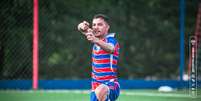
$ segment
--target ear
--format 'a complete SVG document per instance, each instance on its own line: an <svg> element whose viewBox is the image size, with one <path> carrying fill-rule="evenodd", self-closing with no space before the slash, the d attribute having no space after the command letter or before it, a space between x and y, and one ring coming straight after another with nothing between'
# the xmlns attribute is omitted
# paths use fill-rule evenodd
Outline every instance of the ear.
<svg viewBox="0 0 201 101"><path fill-rule="evenodd" d="M111 26L107 24L107 29L109 32L110 27Z"/></svg>

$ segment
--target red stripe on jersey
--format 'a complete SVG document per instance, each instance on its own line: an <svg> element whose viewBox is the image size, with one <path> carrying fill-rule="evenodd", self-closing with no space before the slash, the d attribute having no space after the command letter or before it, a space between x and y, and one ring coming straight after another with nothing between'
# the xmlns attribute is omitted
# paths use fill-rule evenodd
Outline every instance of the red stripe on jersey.
<svg viewBox="0 0 201 101"><path fill-rule="evenodd" d="M109 53L101 49L102 50L98 50L100 51L93 50L93 54L96 55L100 55L109 54ZM117 47L113 54L114 56L118 56L119 54L118 49Z"/></svg>
<svg viewBox="0 0 201 101"><path fill-rule="evenodd" d="M100 55L105 54L110 54L102 49L99 50L93 50L94 55L95 54L99 54L97 55L102 54Z"/></svg>
<svg viewBox="0 0 201 101"><path fill-rule="evenodd" d="M92 82L92 90L94 90L101 84L97 82Z"/></svg>
<svg viewBox="0 0 201 101"><path fill-rule="evenodd" d="M118 51L114 51L113 55L117 57L118 57L119 54Z"/></svg>
<svg viewBox="0 0 201 101"><path fill-rule="evenodd" d="M115 45L115 50L113 54L114 56L118 56L119 54L119 44Z"/></svg>
<svg viewBox="0 0 201 101"><path fill-rule="evenodd" d="M121 48L120 47L119 44L116 44L115 47L117 49Z"/></svg>
<svg viewBox="0 0 201 101"><path fill-rule="evenodd" d="M117 69L116 68L112 68L112 71L111 68L98 68L92 67L95 72L117 72Z"/></svg>
<svg viewBox="0 0 201 101"><path fill-rule="evenodd" d="M92 58L93 63L98 64L103 63L101 64L105 64L110 63L110 59L98 59ZM112 64L116 65L117 64L117 60L114 60L113 58Z"/></svg>

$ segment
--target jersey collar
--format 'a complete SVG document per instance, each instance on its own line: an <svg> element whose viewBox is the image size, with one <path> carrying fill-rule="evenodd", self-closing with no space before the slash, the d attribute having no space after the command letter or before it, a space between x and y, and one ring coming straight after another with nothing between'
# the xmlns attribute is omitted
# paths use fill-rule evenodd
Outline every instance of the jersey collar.
<svg viewBox="0 0 201 101"><path fill-rule="evenodd" d="M111 37L115 37L115 33L110 33L106 35L106 38Z"/></svg>

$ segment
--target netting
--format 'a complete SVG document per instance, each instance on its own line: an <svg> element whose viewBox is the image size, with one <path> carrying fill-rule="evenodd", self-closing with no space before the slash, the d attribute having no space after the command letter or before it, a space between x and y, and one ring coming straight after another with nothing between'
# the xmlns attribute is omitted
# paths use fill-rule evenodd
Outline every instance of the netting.
<svg viewBox="0 0 201 101"><path fill-rule="evenodd" d="M81 35L81 34L76 30L79 18L78 16L71 14L71 10L76 8L67 9L71 6L67 3L73 2L71 1L64 1L66 0L57 1L53 0L55 1L41 1L39 4L39 8L40 20L39 24L40 28L40 57L39 74L40 79L76 79L85 78L85 79L90 77L90 49L89 44L85 39L84 41ZM76 12L72 12L75 13L76 15Z"/></svg>
<svg viewBox="0 0 201 101"><path fill-rule="evenodd" d="M32 7L32 1L14 0L1 0L0 15L1 22L0 26L1 28L0 33L0 79L31 79L32 73Z"/></svg>
<svg viewBox="0 0 201 101"><path fill-rule="evenodd" d="M197 71L198 75L198 79L201 80L201 74L200 76L201 72L201 0L198 5L197 17L196 24L195 35L197 39L197 48L198 46L197 51L197 66L198 70Z"/></svg>
<svg viewBox="0 0 201 101"><path fill-rule="evenodd" d="M112 18L111 31L117 33L117 38L119 41L121 47L119 65L119 77L125 79L144 79L148 80L167 79L179 79L179 41L180 37L178 24L179 20L178 0L170 1L147 1L139 0L130 2L130 0L102 0L98 1L92 0L39 0L39 79L83 79L90 78L91 66L91 45L77 30L77 24L84 20L91 22L93 15L97 13L104 13ZM10 80L11 79L31 79L32 75L32 46L33 2L26 0L1 0L0 13L1 24L0 35L0 79ZM187 13L187 31L186 35L194 30L194 24L195 22L194 13ZM195 13L196 9L195 2L188 1L188 10ZM185 43L189 43L187 39ZM187 46L185 50L189 50Z"/></svg>
<svg viewBox="0 0 201 101"><path fill-rule="evenodd" d="M117 35L121 48L119 64L119 77L126 79L145 79L149 80L164 79L178 79L179 73L179 39L180 37L177 25L179 17L178 5L178 1L167 3L169 2L164 2L153 4L157 7L153 8L149 5L139 6L136 5L147 4L143 1L138 1L138 4L128 2L128 1L123 2L121 1L114 2L114 0L91 1L83 0L76 1L72 0L62 0L58 1L55 0L51 1L39 1L39 8L40 44L39 79L83 79L90 78L91 66L91 45L77 30L77 24L84 20L91 22L93 15L99 12L103 12L112 18L111 30L118 34ZM173 8L174 12L166 11L165 7L174 6ZM156 9L161 9L161 12L157 12ZM144 8L150 8L149 10ZM169 15L174 17L168 17Z"/></svg>

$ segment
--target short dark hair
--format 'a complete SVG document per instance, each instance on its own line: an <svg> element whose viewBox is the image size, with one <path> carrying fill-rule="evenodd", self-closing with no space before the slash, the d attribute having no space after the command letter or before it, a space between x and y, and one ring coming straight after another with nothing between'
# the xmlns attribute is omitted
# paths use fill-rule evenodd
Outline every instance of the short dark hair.
<svg viewBox="0 0 201 101"><path fill-rule="evenodd" d="M97 14L95 15L94 15L93 19L100 18L101 18L106 22L108 23L106 24L110 24L109 17L104 14Z"/></svg>

